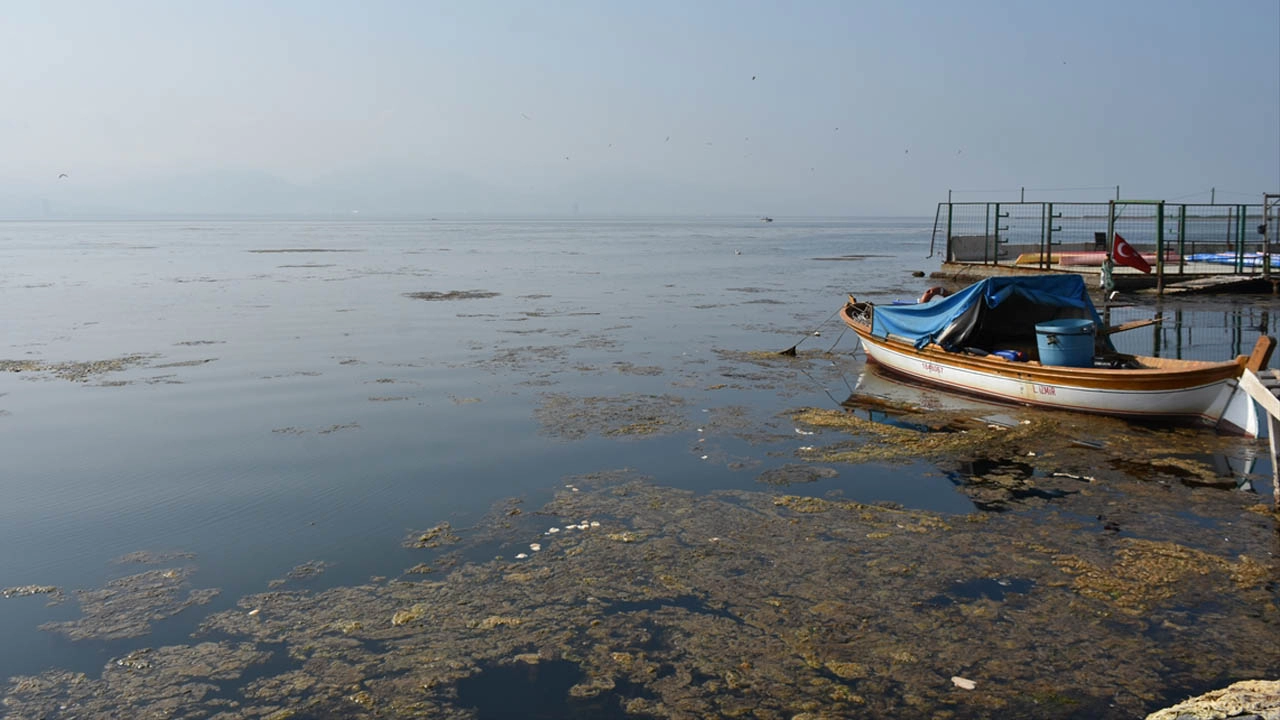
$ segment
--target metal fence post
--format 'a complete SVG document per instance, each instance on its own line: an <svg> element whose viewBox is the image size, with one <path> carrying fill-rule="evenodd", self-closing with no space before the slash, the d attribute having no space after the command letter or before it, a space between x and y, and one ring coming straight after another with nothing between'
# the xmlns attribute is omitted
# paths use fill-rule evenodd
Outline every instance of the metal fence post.
<svg viewBox="0 0 1280 720"><path fill-rule="evenodd" d="M994 239L992 245L992 254L993 252L992 264L999 265L999 246L1000 242L999 238L1000 226L1000 203L994 203L994 220L995 224L994 231Z"/></svg>
<svg viewBox="0 0 1280 720"><path fill-rule="evenodd" d="M1271 258L1267 217L1267 208L1268 196L1264 193L1262 207L1262 225L1260 229L1262 230L1262 247L1263 277L1269 281L1271 280ZM1275 294L1275 289L1273 286L1273 294Z"/></svg>
<svg viewBox="0 0 1280 720"><path fill-rule="evenodd" d="M1187 207L1185 203L1180 205L1177 231L1178 235L1178 251L1179 261L1178 274L1180 276L1185 274L1185 247L1186 217Z"/></svg>
<svg viewBox="0 0 1280 720"><path fill-rule="evenodd" d="M1164 209L1165 205L1164 201L1160 201L1157 205L1156 230L1156 256L1157 286L1157 295L1162 295L1164 286Z"/></svg>
<svg viewBox="0 0 1280 720"><path fill-rule="evenodd" d="M1041 269L1047 269L1049 259L1048 255L1049 247L1047 231L1048 219L1046 215L1046 206L1042 202L1041 207L1041 234L1039 254L1040 258L1038 265Z"/></svg>
<svg viewBox="0 0 1280 720"><path fill-rule="evenodd" d="M984 265L987 264L989 259L987 254L988 248L990 244L989 239L991 236L991 217L991 206L988 202L984 207L984 221L983 246L984 250L983 261Z"/></svg>
<svg viewBox="0 0 1280 720"><path fill-rule="evenodd" d="M1247 207L1242 205L1237 207L1238 213L1236 227L1237 263L1237 273L1241 275L1244 271L1245 237L1244 228L1246 223Z"/></svg>
<svg viewBox="0 0 1280 720"><path fill-rule="evenodd" d="M1110 259L1111 255L1111 251L1114 241L1115 201L1109 201L1108 206L1108 212L1107 235L1104 248L1107 253L1106 259Z"/></svg>

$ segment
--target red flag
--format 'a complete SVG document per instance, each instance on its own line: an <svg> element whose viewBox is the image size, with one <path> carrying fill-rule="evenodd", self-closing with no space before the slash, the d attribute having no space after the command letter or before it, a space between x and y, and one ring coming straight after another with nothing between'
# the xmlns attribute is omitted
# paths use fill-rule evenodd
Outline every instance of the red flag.
<svg viewBox="0 0 1280 720"><path fill-rule="evenodd" d="M1112 250L1112 257L1114 262L1119 265L1123 265L1135 268L1145 273L1151 273L1151 265L1125 241L1123 237L1116 233Z"/></svg>

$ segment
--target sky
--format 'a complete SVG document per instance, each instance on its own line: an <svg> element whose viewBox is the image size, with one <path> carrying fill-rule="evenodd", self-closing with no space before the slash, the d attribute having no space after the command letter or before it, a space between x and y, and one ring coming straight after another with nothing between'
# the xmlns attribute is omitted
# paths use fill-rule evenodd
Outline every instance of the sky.
<svg viewBox="0 0 1280 720"><path fill-rule="evenodd" d="M1092 202L1115 196L1202 202L1259 203L1263 192L1280 192L1280 0L1001 2L923 2L651 0L406 2L125 0L82 2L7 0L0 37L0 218L178 214L370 216L565 215L927 216L941 200L1018 199Z"/></svg>

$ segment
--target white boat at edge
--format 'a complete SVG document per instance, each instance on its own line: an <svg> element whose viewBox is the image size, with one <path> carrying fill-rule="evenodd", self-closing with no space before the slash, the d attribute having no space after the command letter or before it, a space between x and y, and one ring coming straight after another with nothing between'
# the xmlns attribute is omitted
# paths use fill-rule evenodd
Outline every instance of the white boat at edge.
<svg viewBox="0 0 1280 720"><path fill-rule="evenodd" d="M869 359L891 374L941 388L990 399L1042 407L1149 420L1205 423L1226 431L1256 437L1260 430L1254 400L1238 385L1244 368L1257 370L1267 364L1276 340L1262 335L1250 355L1217 362L1124 355L1128 367L1075 367L1040 364L1037 360L1013 361L991 354L948 351L934 342L915 343L888 333L878 336L872 332L874 314L879 307L850 298L841 312L844 321L859 337Z"/></svg>

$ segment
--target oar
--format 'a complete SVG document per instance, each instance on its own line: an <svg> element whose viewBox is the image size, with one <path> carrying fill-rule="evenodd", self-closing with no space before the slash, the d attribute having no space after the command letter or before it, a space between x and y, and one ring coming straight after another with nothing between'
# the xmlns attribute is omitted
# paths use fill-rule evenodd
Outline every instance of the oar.
<svg viewBox="0 0 1280 720"><path fill-rule="evenodd" d="M1144 320L1136 320L1105 328L1101 330L1100 334L1104 336L1161 323L1163 318L1157 317Z"/></svg>

